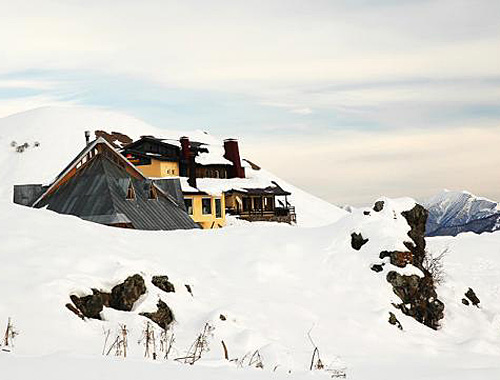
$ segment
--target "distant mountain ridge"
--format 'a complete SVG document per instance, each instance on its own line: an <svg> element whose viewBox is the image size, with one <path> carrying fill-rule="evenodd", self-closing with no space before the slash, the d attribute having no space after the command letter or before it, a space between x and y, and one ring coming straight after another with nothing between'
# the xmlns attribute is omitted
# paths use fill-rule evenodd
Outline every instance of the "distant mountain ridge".
<svg viewBox="0 0 500 380"><path fill-rule="evenodd" d="M498 202L481 197L476 196L466 191L453 191L445 190L423 203L429 212L426 228L426 236L455 236L463 232L473 232L479 234L485 232L492 232L500 229L500 211Z"/></svg>

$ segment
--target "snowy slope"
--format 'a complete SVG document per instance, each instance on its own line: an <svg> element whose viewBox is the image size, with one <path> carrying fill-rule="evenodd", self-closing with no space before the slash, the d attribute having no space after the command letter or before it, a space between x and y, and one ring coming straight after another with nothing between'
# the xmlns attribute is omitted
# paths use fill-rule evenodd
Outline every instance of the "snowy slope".
<svg viewBox="0 0 500 380"><path fill-rule="evenodd" d="M178 141L179 137L186 135L193 140L209 144L210 150L223 155L222 140L199 130L189 131L166 130L151 126L130 116L100 109L80 107L45 107L17 114L0 119L0 198L12 198L12 184L43 183L50 182L80 151L85 145L84 130L104 130L108 132L117 131L136 139L143 135L149 135ZM333 205L298 189L264 170L255 171L248 167L246 172L253 179L253 183L269 185L272 180L276 181L284 188L293 193L291 200L298 210L298 223L303 226L316 226L334 222L346 212ZM14 141L19 145L27 142L31 146L22 153L16 153L14 148L9 145ZM212 162L217 158L205 157ZM39 141L40 147L32 146Z"/></svg>
<svg viewBox="0 0 500 380"><path fill-rule="evenodd" d="M272 224L246 224L218 230L172 231L136 231L108 227L83 221L75 217L14 205L10 200L9 181L29 182L35 176L46 177L52 175L40 162L56 161L78 149L65 146L52 157L48 149L51 139L44 139L44 129L22 121L15 121L11 118L0 120L0 133L5 143L0 162L0 172L4 183L0 200L0 334L10 316L18 332L12 353L0 352L1 376L10 379L52 378L93 379L156 377L182 379L269 379L330 378L331 371L308 372L313 350L308 334L309 330L327 369L342 369L350 379L366 380L415 379L498 379L500 375L500 302L500 233L428 239L428 250L436 255L447 249L444 284L438 288L438 296L445 304L445 316L440 331L431 330L393 307L399 300L386 280L387 273L392 270L402 274L421 274L416 267L397 268L379 257L380 251L404 251L410 227L401 212L412 208L415 202L407 198L395 200L385 199L382 211L357 209L337 215L332 223L311 229ZM83 321L64 307L71 295L88 295L93 287L105 292L136 272L146 280L147 290L130 312L104 308L103 321L88 319ZM147 320L137 313L155 310L159 298L173 309L175 340L170 361L144 359L144 347L139 341ZM196 336L208 321L214 328L209 344L210 350L193 366L179 364L171 359L185 355ZM115 337L121 323L129 329L128 359L101 356L105 330ZM33 134L41 141L40 150L31 149L21 154L10 151L10 139L25 139ZM260 354L264 368L257 369L224 360L222 341L226 344L230 359L239 360L256 351ZM137 120L109 113L110 126L122 124L118 130L127 133L145 127ZM325 214L330 206L304 193L297 192L296 204ZM152 275L168 275L176 293L165 293L151 284ZM461 299L468 287L473 287L481 301L480 308L462 305ZM49 120L75 118L75 110L58 112L37 109ZM350 246L353 231L370 240L357 251ZM92 119L84 109L80 120L72 123L86 130ZM69 144L74 143L60 130L46 133ZM403 327L403 331L388 323L389 312L393 312ZM383 272L375 273L370 266L385 262ZM264 181L271 174L257 171ZM191 286L193 296L187 292L186 284ZM74 137L83 141L80 131Z"/></svg>
<svg viewBox="0 0 500 380"><path fill-rule="evenodd" d="M422 204L429 210L429 216L427 224L427 236L455 236L460 233L465 232L473 232L478 233L495 231L500 228L500 212L497 202L484 198L476 196L466 191L453 191L445 190L428 200Z"/></svg>

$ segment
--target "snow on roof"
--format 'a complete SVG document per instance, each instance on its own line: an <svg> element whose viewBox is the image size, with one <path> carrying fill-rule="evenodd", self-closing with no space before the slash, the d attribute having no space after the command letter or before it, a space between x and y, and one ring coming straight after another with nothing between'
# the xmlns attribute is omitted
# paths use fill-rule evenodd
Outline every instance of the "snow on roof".
<svg viewBox="0 0 500 380"><path fill-rule="evenodd" d="M200 153L196 158L196 162L202 165L221 165L219 164L228 165L232 165L232 162L224 158L225 151L224 150L223 145L219 144L206 144L202 147L207 148L208 152Z"/></svg>
<svg viewBox="0 0 500 380"><path fill-rule="evenodd" d="M202 192L214 196L219 196L226 192L233 190L238 191L245 192L249 189L264 189L267 187L276 187L276 183L270 178L256 176L252 176L250 172L249 178L233 178L229 179L209 178L196 178L197 189L192 187L188 184L188 179L181 177L181 186L183 192Z"/></svg>

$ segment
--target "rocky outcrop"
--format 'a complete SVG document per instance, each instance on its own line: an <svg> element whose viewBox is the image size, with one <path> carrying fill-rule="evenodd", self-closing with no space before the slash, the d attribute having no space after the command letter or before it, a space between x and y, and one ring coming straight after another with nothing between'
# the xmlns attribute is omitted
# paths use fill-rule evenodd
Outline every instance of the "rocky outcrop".
<svg viewBox="0 0 500 380"><path fill-rule="evenodd" d="M408 251L382 251L379 256L382 259L388 257L392 265L401 268L411 264L422 271L423 277L418 275L404 275L400 274L396 271L390 271L386 277L387 281L392 285L394 293L400 298L401 303L392 304L399 309L405 314L412 317L419 322L431 328L435 329L439 329L439 321L443 318L444 305L438 298L435 288L435 282L432 274L424 265L426 254L425 229L428 212L420 205L417 204L410 210L402 212L402 215L406 220L410 228L408 236L411 240L403 242ZM383 269L381 264L371 265L371 269L378 272ZM374 210L381 209L382 205L375 204Z"/></svg>
<svg viewBox="0 0 500 380"><path fill-rule="evenodd" d="M386 257L389 257L390 261L391 264L398 267L403 268L407 265L413 263L413 255L411 252L401 251L382 251L379 256L380 260Z"/></svg>
<svg viewBox="0 0 500 380"><path fill-rule="evenodd" d="M113 287L110 293L102 291L96 289L92 289L92 295L80 297L71 294L70 299L84 317L101 320L102 318L100 314L105 306L124 311L131 311L135 303L146 291L146 287L143 278L137 274L127 278L124 282Z"/></svg>
<svg viewBox="0 0 500 380"><path fill-rule="evenodd" d="M472 288L468 288L468 290L465 294L465 295L470 301L474 306L479 307L480 300L479 299L475 293Z"/></svg>
<svg viewBox="0 0 500 380"><path fill-rule="evenodd" d="M383 269L384 264L374 264L372 265L371 265L370 269L377 273L381 272Z"/></svg>
<svg viewBox="0 0 500 380"><path fill-rule="evenodd" d="M164 275L165 276L153 276L151 281L153 285L154 285L160 289L168 293L171 292L175 292L175 288L174 286L169 280L168 276Z"/></svg>
<svg viewBox="0 0 500 380"><path fill-rule="evenodd" d="M373 209L375 212L379 212L383 210L384 206L384 201L376 201L374 205Z"/></svg>
<svg viewBox="0 0 500 380"><path fill-rule="evenodd" d="M352 248L359 251L363 245L367 243L370 240L368 239L364 239L361 233L352 233L351 236L351 244Z"/></svg>
<svg viewBox="0 0 500 380"><path fill-rule="evenodd" d="M403 328L401 324L395 315L391 312L389 312L389 317L388 321L391 325L395 325L396 326L401 330L403 330Z"/></svg>
<svg viewBox="0 0 500 380"><path fill-rule="evenodd" d="M92 289L92 295L81 297L75 295L71 295L70 298L73 303L76 307L85 317L95 319L102 320L100 313L102 312L103 308L109 301L109 294L103 293L96 289Z"/></svg>
<svg viewBox="0 0 500 380"><path fill-rule="evenodd" d="M400 298L402 302L394 305L406 315L410 316L427 326L436 329L439 327L439 321L443 318L444 304L438 299L432 278L428 276L421 277L416 275L402 275L394 271L387 273L387 280L393 287L394 293Z"/></svg>
<svg viewBox="0 0 500 380"><path fill-rule="evenodd" d="M425 229L428 212L423 206L416 204L411 210L402 212L402 214L410 227L408 234L412 241L410 242L404 242L405 245L413 255L413 265L423 271L425 270L422 265L426 254L425 247L426 247L425 238Z"/></svg>
<svg viewBox="0 0 500 380"><path fill-rule="evenodd" d="M166 329L169 325L171 323L174 321L174 317L173 313L166 303L160 299L157 304L157 311L153 312L144 312L139 314L150 319L162 328Z"/></svg>
<svg viewBox="0 0 500 380"><path fill-rule="evenodd" d="M117 310L127 311L131 311L133 307L135 302L140 298L140 296L146 293L146 288L144 280L140 275L136 274L129 277L121 284L117 285L112 289L110 297L109 306Z"/></svg>

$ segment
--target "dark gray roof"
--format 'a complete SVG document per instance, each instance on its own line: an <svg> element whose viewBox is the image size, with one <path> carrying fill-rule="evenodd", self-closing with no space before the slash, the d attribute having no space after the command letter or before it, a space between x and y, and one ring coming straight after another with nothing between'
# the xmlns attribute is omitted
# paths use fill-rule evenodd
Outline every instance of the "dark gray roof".
<svg viewBox="0 0 500 380"><path fill-rule="evenodd" d="M101 154L96 156L82 168L66 183L57 189L54 193L46 196L35 207L45 207L58 213L74 215L83 219L105 224L130 223L134 228L142 230L169 230L198 228L197 224L192 220L186 212L182 201L176 188L180 188L180 184L168 183L159 184L158 198L154 199L148 199L149 192L152 181L145 179L136 179L131 176L123 169ZM135 194L135 199L126 199L127 189L132 184Z"/></svg>
<svg viewBox="0 0 500 380"><path fill-rule="evenodd" d="M36 200L44 193L47 187L40 184L28 184L26 185L14 185L14 203L22 205L31 207Z"/></svg>

